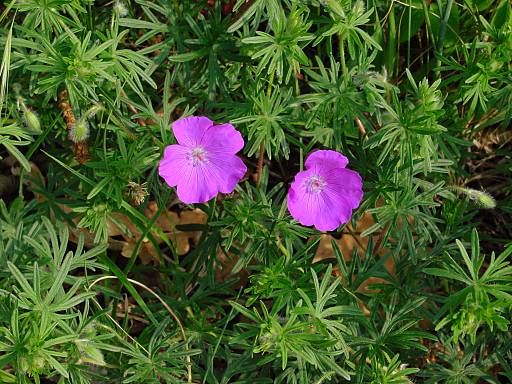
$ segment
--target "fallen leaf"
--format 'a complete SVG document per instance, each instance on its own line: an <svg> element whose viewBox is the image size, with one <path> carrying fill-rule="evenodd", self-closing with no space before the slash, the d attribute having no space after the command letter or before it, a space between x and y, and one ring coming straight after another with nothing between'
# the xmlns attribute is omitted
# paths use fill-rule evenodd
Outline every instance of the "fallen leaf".
<svg viewBox="0 0 512 384"><path fill-rule="evenodd" d="M313 262L314 263L327 259L336 259L332 244L332 240L334 240L341 252L345 261L349 263L355 250L361 259L364 257L368 246L369 238L359 236L363 231L376 223L371 214L364 213L361 218L356 224L356 228L353 228L351 224L347 224L347 229L339 240L329 234L322 234ZM376 277L371 277L362 282L357 291L363 293L379 292L376 290L371 290L367 287L372 284L382 283L387 284L388 282L384 279ZM383 263L385 268L390 274L394 275L396 273L394 259L390 257ZM378 247L377 254L378 257L383 256L385 252L382 248ZM338 277L340 274L337 265L333 271Z"/></svg>

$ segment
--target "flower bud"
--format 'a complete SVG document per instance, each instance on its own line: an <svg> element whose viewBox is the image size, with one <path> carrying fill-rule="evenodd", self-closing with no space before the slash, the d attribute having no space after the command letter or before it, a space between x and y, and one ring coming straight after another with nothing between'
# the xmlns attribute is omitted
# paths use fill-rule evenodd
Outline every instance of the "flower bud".
<svg viewBox="0 0 512 384"><path fill-rule="evenodd" d="M84 115L88 118L91 118L95 116L99 111L103 109L103 106L100 104L93 104L86 112Z"/></svg>
<svg viewBox="0 0 512 384"><path fill-rule="evenodd" d="M32 364L32 369L37 372L38 372L42 371L45 367L46 363L46 360L41 356L37 356L33 359Z"/></svg>
<svg viewBox="0 0 512 384"><path fill-rule="evenodd" d="M491 72L495 72L499 70L503 65L504 64L496 60L492 60L489 65Z"/></svg>
<svg viewBox="0 0 512 384"><path fill-rule="evenodd" d="M36 113L29 109L25 104L22 98L18 98L18 102L21 109L23 113L23 119L26 126L30 134L36 135L41 133L41 125L38 117Z"/></svg>
<svg viewBox="0 0 512 384"><path fill-rule="evenodd" d="M30 368L29 363L26 357L22 357L18 358L18 368L20 371L21 372L25 373L29 371Z"/></svg>
<svg viewBox="0 0 512 384"><path fill-rule="evenodd" d="M25 123L31 134L39 134L42 132L41 129L41 125L38 117L36 113L32 111L28 110L26 111L28 112L24 113L24 117Z"/></svg>
<svg viewBox="0 0 512 384"><path fill-rule="evenodd" d="M472 200L480 207L484 209L493 209L497 206L495 199L488 193L484 191L481 191L470 188L460 187L454 186L456 187L451 187L455 190L462 193Z"/></svg>
<svg viewBox="0 0 512 384"><path fill-rule="evenodd" d="M93 74L94 72L92 69L84 65L81 65L76 68L76 70L77 74L81 77L87 77Z"/></svg>
<svg viewBox="0 0 512 384"><path fill-rule="evenodd" d="M475 195L471 198L482 208L487 209L492 209L496 208L496 202L494 198L488 193L484 191L479 191L475 190L471 192Z"/></svg>

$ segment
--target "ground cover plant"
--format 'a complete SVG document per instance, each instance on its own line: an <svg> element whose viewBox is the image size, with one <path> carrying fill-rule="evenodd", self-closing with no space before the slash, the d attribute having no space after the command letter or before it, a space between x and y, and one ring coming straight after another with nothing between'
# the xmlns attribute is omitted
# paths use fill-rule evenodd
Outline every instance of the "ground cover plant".
<svg viewBox="0 0 512 384"><path fill-rule="evenodd" d="M512 381L512 265L511 182L512 8L509 0L113 0L9 0L1 6L0 127L0 383L414 383L507 383Z"/></svg>

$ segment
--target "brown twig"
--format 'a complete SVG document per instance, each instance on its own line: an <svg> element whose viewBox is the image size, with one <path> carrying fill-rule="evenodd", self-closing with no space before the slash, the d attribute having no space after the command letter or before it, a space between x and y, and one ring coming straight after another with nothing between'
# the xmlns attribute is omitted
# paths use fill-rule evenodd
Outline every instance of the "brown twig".
<svg viewBox="0 0 512 384"><path fill-rule="evenodd" d="M390 225L388 224L380 233L374 248L374 254L376 254L377 255L380 251L385 235L389 229Z"/></svg>
<svg viewBox="0 0 512 384"><path fill-rule="evenodd" d="M59 93L59 103L58 107L61 109L63 118L66 124L67 129L68 133L76 123L76 119L73 112L72 107L69 102L68 98L68 94L67 90L64 90ZM91 157L88 145L85 140L76 142L71 140L71 136L68 136L74 145L74 152L76 160L81 164L83 164L92 158Z"/></svg>
<svg viewBox="0 0 512 384"><path fill-rule="evenodd" d="M366 248L361 242L358 236L357 238L355 234L349 224L345 228L352 237L356 242L359 247L366 253L367 249Z"/></svg>
<svg viewBox="0 0 512 384"><path fill-rule="evenodd" d="M359 130L359 131L363 137L366 136L366 131L364 126L361 121L357 116L355 119L355 121L357 126Z"/></svg>
<svg viewBox="0 0 512 384"><path fill-rule="evenodd" d="M256 185L259 186L261 179L263 170L264 154L265 150L264 146L264 142L261 142L259 150L259 156L257 168Z"/></svg>
<svg viewBox="0 0 512 384"><path fill-rule="evenodd" d="M127 100L127 104L128 108L133 114L137 114L139 113L137 109L128 101L128 98L124 90L122 88L120 91L122 97L123 97ZM141 118L137 118L137 121L140 126L146 126L146 122Z"/></svg>

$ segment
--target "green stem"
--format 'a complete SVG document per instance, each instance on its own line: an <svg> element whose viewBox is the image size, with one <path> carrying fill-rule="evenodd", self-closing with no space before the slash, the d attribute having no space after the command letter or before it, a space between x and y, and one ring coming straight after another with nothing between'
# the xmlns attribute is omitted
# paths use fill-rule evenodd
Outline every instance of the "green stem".
<svg viewBox="0 0 512 384"><path fill-rule="evenodd" d="M439 57L442 56L447 27L451 11L453 4L454 0L448 0L445 10L442 16L442 19L440 23L439 35L437 47L437 52ZM436 66L438 69L441 65L441 61L438 57ZM437 77L440 77L440 71L437 72Z"/></svg>
<svg viewBox="0 0 512 384"><path fill-rule="evenodd" d="M276 68L274 67L271 72L270 74L269 81L267 89L267 97L270 97L272 88L275 75L275 72Z"/></svg>
<svg viewBox="0 0 512 384"><path fill-rule="evenodd" d="M347 73L348 75L346 64L344 46L344 40L341 34L338 35L339 39L339 43L340 57L344 79L346 79Z"/></svg>
<svg viewBox="0 0 512 384"><path fill-rule="evenodd" d="M385 61L389 79L392 79L394 75L395 61L396 53L398 49L397 46L397 32L396 27L395 16L392 2L390 11L388 19L388 40L387 47L385 55Z"/></svg>
<svg viewBox="0 0 512 384"><path fill-rule="evenodd" d="M408 31L407 50L407 67L410 67L411 46L411 33L412 13L412 2L413 1L409 0L408 19Z"/></svg>
<svg viewBox="0 0 512 384"><path fill-rule="evenodd" d="M434 46L435 44L435 40L430 20L430 16L429 7L426 2L422 1L422 5L424 13L426 26L427 34L427 38ZM429 59L429 55L427 55L427 62Z"/></svg>
<svg viewBox="0 0 512 384"><path fill-rule="evenodd" d="M259 186L261 180L263 169L263 165L265 150L265 143L263 140L260 144L259 152L259 156L257 170L256 181L256 185ZM275 75L275 67L274 67L271 72L267 89L267 98L270 98L271 93L274 79Z"/></svg>

